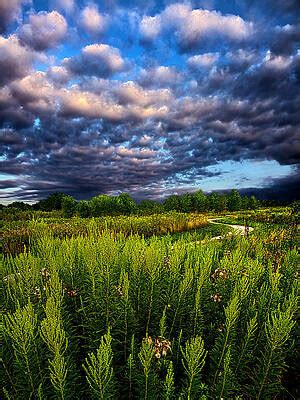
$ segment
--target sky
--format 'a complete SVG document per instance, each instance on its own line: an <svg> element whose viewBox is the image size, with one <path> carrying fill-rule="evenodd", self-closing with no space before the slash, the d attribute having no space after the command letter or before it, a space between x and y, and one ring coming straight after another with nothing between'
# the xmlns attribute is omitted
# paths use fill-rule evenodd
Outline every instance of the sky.
<svg viewBox="0 0 300 400"><path fill-rule="evenodd" d="M201 189L205 191L239 189L247 193L291 199L299 197L300 118L300 0L202 0L197 1L113 0L92 1L56 0L0 0L0 202L5 204L16 200L34 202L58 191L67 193L78 199L85 199L100 194L115 195L125 191L137 199L147 198L161 199L169 195Z"/></svg>

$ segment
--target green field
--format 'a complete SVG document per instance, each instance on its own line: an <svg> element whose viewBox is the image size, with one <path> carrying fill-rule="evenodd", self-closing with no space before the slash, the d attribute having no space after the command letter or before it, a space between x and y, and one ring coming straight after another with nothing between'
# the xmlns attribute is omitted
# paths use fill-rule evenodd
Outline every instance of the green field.
<svg viewBox="0 0 300 400"><path fill-rule="evenodd" d="M0 297L2 313L1 334L1 398L16 399L271 399L295 399L300 397L297 381L297 366L299 362L299 328L296 321L297 313L299 262L297 247L296 223L287 211L265 210L261 212L224 214L224 222L244 224L245 220L255 229L247 238L236 234L228 226L208 224L208 215L174 213L146 216L121 216L86 219L76 217L63 220L59 216L43 219L4 222L2 228L2 249L0 275ZM224 237L216 241L210 238L220 235Z"/></svg>

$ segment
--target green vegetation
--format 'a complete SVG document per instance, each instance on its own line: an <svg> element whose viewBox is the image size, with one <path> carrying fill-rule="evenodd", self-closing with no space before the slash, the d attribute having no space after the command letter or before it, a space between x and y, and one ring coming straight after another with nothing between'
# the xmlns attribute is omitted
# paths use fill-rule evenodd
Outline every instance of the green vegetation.
<svg viewBox="0 0 300 400"><path fill-rule="evenodd" d="M207 225L207 218L199 214L170 213L147 216L121 216L90 219L73 218L64 220L25 221L16 231L25 230L28 238L26 247L15 249L12 243L0 257L0 299L2 312L1 333L1 398L14 399L169 399L298 398L300 393L295 384L299 356L296 350L299 346L296 319L298 294L299 258L296 248L295 226L257 222L255 230L247 237L232 235L220 240L208 240L212 236L226 233L231 229L220 225ZM17 239L8 229L3 231L4 240ZM244 214L239 213L236 220L243 219Z"/></svg>
<svg viewBox="0 0 300 400"><path fill-rule="evenodd" d="M56 237L62 238L82 235L87 236L93 233L98 235L105 231L110 231L113 235L122 234L126 236L135 233L145 237L156 235L172 234L176 232L181 232L193 230L207 225L207 217L200 214L187 214L170 212L170 213L146 216L110 216L87 219L76 217L71 219L53 218L49 218L25 221L20 221L7 223L2 229L2 240L0 244L2 252L6 254L10 253L14 254L23 251L24 246L28 246L31 240L45 230L48 230Z"/></svg>
<svg viewBox="0 0 300 400"><path fill-rule="evenodd" d="M145 215L162 213L171 211L184 212L224 211L251 210L256 210L260 204L258 200L254 197L241 196L237 190L233 190L227 194L220 194L216 192L206 195L200 190L194 193L186 193L182 195L171 195L161 204L152 200L142 200L138 205L127 193L122 193L118 196L98 195L88 200L82 200L78 202L71 196L63 193L55 193L31 206L22 202L15 202L7 206L0 209L1 214L4 219L14 214L29 215L34 211L50 212L53 211L61 211L61 216L68 218L76 215L83 218L92 217L97 217L109 215L133 215L131 214Z"/></svg>

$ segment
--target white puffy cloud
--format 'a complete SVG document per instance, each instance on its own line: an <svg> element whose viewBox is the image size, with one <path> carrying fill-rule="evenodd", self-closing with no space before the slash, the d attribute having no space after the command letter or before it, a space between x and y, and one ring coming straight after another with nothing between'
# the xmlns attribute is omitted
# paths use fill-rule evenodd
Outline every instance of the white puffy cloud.
<svg viewBox="0 0 300 400"><path fill-rule="evenodd" d="M174 67L160 66L142 70L140 76L140 80L143 85L148 86L163 86L178 83L181 79L181 74Z"/></svg>
<svg viewBox="0 0 300 400"><path fill-rule="evenodd" d="M286 70L291 64L293 59L292 57L284 56L279 55L279 56L274 55L269 51L268 51L265 58L264 59L264 67L271 70L280 72Z"/></svg>
<svg viewBox="0 0 300 400"><path fill-rule="evenodd" d="M61 14L56 11L49 12L51 13L42 12L35 14L30 15L28 24L25 24L20 28L19 33L20 40L27 45L38 51L42 51L54 47L62 41L66 34L68 26L66 20Z"/></svg>
<svg viewBox="0 0 300 400"><path fill-rule="evenodd" d="M71 76L70 72L65 68L61 66L53 66L52 68L51 66L47 72L47 75L49 79L58 84L64 84L68 82L70 80Z"/></svg>
<svg viewBox="0 0 300 400"><path fill-rule="evenodd" d="M12 35L7 38L0 36L0 84L4 84L14 79L23 77L31 71L33 62L37 57L36 53L30 49L21 45L16 35Z"/></svg>
<svg viewBox="0 0 300 400"><path fill-rule="evenodd" d="M208 68L206 67L211 67L219 58L219 53L204 53L206 54L197 55L190 57L187 61L188 65L192 68L196 68L195 69L203 67Z"/></svg>
<svg viewBox="0 0 300 400"><path fill-rule="evenodd" d="M88 5L81 11L80 18L80 26L89 34L95 36L93 35L97 35L102 34L105 29L106 25L106 18L101 14L100 13L97 5L92 3Z"/></svg>
<svg viewBox="0 0 300 400"><path fill-rule="evenodd" d="M164 104L168 104L173 98L172 92L168 89L148 90L143 89L142 87L135 83L130 81L120 85L116 90L116 92L121 103L126 104L135 104L143 106L148 106L152 104L157 104L159 105Z"/></svg>
<svg viewBox="0 0 300 400"><path fill-rule="evenodd" d="M144 16L140 24L140 32L143 39L147 41L151 41L155 39L160 33L162 28L161 19L159 15L154 17L148 16Z"/></svg>
<svg viewBox="0 0 300 400"><path fill-rule="evenodd" d="M252 23L247 22L237 15L223 15L219 12L202 9L192 9L188 3L185 4L178 3L167 6L165 10L153 17L144 16L140 23L140 32L144 40L155 40L163 30L174 30L176 39L180 46L187 47L192 46L204 38L216 36L232 40L242 40L247 38L252 32Z"/></svg>
<svg viewBox="0 0 300 400"><path fill-rule="evenodd" d="M72 58L65 59L63 63L65 67L75 74L81 75L85 75L103 77L107 77L115 73L123 71L126 67L126 63L122 57L118 49L105 44L92 44L84 47L79 55Z"/></svg>
<svg viewBox="0 0 300 400"><path fill-rule="evenodd" d="M22 105L26 105L26 109L34 113L44 114L48 114L50 112L55 112L57 103L57 94L51 82L47 78L46 73L42 72L34 72L20 80L14 82L10 85L10 89L12 94Z"/></svg>

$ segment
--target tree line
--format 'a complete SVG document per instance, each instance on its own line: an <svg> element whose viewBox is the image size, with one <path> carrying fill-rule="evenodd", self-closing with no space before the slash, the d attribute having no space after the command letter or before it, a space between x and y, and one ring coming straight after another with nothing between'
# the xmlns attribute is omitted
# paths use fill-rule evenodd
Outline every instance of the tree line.
<svg viewBox="0 0 300 400"><path fill-rule="evenodd" d="M185 193L181 195L172 195L166 198L162 203L152 200L143 200L138 204L128 193L122 193L116 196L100 195L95 196L88 200L82 200L78 201L70 195L62 193L54 193L42 200L32 205L21 202L15 202L6 207L18 209L24 211L32 209L33 210L46 211L61 210L64 217L71 217L75 215L82 217L98 217L104 215L121 215L142 214L144 215L171 211L188 212L222 211L255 210L261 205L255 196L243 196L235 189L230 192L223 194L213 192L207 195L202 190L192 193Z"/></svg>

